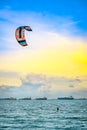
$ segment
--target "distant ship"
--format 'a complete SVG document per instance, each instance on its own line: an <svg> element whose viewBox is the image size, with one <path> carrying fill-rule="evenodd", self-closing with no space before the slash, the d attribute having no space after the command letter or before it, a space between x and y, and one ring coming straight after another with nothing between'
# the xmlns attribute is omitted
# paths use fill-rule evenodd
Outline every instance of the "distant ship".
<svg viewBox="0 0 87 130"><path fill-rule="evenodd" d="M0 100L18 100L16 98L12 97L8 98L0 98Z"/></svg>
<svg viewBox="0 0 87 130"><path fill-rule="evenodd" d="M19 100L31 100L31 97L28 98L27 96L26 98L22 98Z"/></svg>
<svg viewBox="0 0 87 130"><path fill-rule="evenodd" d="M57 99L62 100L71 100L75 99L71 96L69 97L60 97Z"/></svg>
<svg viewBox="0 0 87 130"><path fill-rule="evenodd" d="M47 98L45 97L41 98L36 98L36 100L47 100Z"/></svg>

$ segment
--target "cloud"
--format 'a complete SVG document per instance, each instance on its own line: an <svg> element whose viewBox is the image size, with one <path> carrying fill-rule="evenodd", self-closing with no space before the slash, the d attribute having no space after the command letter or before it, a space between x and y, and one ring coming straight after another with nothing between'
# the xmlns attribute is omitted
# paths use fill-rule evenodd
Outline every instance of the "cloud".
<svg viewBox="0 0 87 130"><path fill-rule="evenodd" d="M57 91L57 92L62 90L63 91L70 91L74 89L79 89L77 88L81 89L80 87L82 86L79 84L83 84L83 82L80 78L80 76L77 80L77 78L70 78L55 76L49 76L41 74L30 74L22 78L22 81L23 85L27 85L25 84L30 85L30 83L32 87L35 88L36 88L40 91L48 91L54 93Z"/></svg>
<svg viewBox="0 0 87 130"><path fill-rule="evenodd" d="M46 32L44 32L40 34L33 34L34 39L32 38L30 38L34 41L30 43L28 47L25 48L20 46L20 45L14 43L14 45L15 49L10 49L12 50L0 52L0 62L1 60L0 66L0 70L7 71L11 71L23 73L32 73L30 72L37 73L42 73L52 75L66 76L70 77L80 75L82 74L83 75L87 73L87 46L86 42L74 39L70 39L69 37L63 37L56 33ZM11 43L10 45L12 46ZM13 42L12 43L13 45Z"/></svg>
<svg viewBox="0 0 87 130"><path fill-rule="evenodd" d="M58 32L64 35L74 35L74 37L77 36L82 35L83 37L83 34L79 28L78 29L78 24L81 22L79 21L74 20L74 18L69 16L65 17L67 16L63 17L65 16L62 17L60 16L47 13L44 14L40 12L27 11L26 10L24 11L20 10L22 11L18 10L18 11L11 10L11 8L8 8L0 10L0 14L1 18L10 23L11 24L12 22L12 24L17 26L28 24L30 24L33 28L35 32L36 30L39 31L42 29L43 30L49 30L54 32Z"/></svg>
<svg viewBox="0 0 87 130"><path fill-rule="evenodd" d="M14 72L5 72L1 71L0 74L0 88L2 85L4 89L6 86L9 87L20 87L21 85L21 81L19 77L19 74Z"/></svg>
<svg viewBox="0 0 87 130"><path fill-rule="evenodd" d="M81 82L81 79L77 78L73 79L68 82Z"/></svg>
<svg viewBox="0 0 87 130"><path fill-rule="evenodd" d="M29 97L31 96L33 98L41 96L42 98L42 96L46 96L50 98L57 98L59 96L68 96L73 95L77 97L79 97L79 93L80 94L81 94L80 96L82 96L84 92L84 90L87 90L87 80L85 80L85 77L87 76L79 77L77 78L79 79L78 81L76 76L76 78L70 78L55 76L50 76L42 74L37 74L31 73L27 75L18 75L16 74L17 77L15 77L19 79L16 79L21 81L21 83L19 87L16 87L19 85L15 85L15 83L14 82L14 86L7 84L4 85L4 81L2 85L0 85L0 93L1 97L5 97L7 96L11 97L11 96L19 98L22 97ZM8 73L8 75L11 75L7 77L11 78L10 77L12 74L14 78L15 73L14 75L14 73ZM4 76L6 76L3 74L6 74L5 72L1 74ZM5 80L6 82L6 79ZM82 93L81 92L82 90Z"/></svg>
<svg viewBox="0 0 87 130"><path fill-rule="evenodd" d="M61 34L59 35L72 36L76 37L75 33L79 32L79 31L76 26L77 25L77 21L73 21L72 19L67 17L67 18L51 15L48 14L44 15L42 13L38 13L26 11L13 11L10 9L2 9L4 10L0 10L0 21L1 27L0 31L1 35L1 37L0 39L2 44L3 42L5 43L0 45L1 49L0 50L5 50L3 49L6 48L7 50L12 49L19 49L19 47L14 43L18 43L17 42L14 35L15 34L15 30L18 26L23 25L30 25L33 30L33 32L28 34L29 38L30 36L29 41L27 36L27 41L29 42L37 43L38 41L42 46L42 40L46 38L46 35L48 35L44 32L55 32ZM52 37L50 34L50 38ZM39 37L40 35L41 37L41 38ZM33 33L33 37L32 35ZM45 38L44 37L45 34ZM42 37L43 35L43 39ZM35 40L32 40L33 39ZM46 43L46 40L45 41Z"/></svg>
<svg viewBox="0 0 87 130"><path fill-rule="evenodd" d="M72 88L76 86L73 85L68 86Z"/></svg>

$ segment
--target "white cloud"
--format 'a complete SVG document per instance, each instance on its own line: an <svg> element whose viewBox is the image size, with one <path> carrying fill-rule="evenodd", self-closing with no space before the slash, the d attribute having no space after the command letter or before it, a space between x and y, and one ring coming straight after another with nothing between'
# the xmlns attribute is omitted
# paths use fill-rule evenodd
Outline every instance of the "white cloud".
<svg viewBox="0 0 87 130"><path fill-rule="evenodd" d="M54 95L52 96L56 97L54 96L59 95L61 96L65 94L65 95L69 95L70 94L78 91L78 90L80 91L86 89L87 89L87 88L85 85L82 89L82 87L84 83L84 82L79 76L77 80L77 77L75 78L57 77L52 77L44 75L28 74L30 75L27 75L24 79L24 81L22 78L23 85L26 85L27 82L27 86L30 85L31 85L33 91L34 88L36 90L37 89L39 93L40 94L38 95L43 94L47 96L49 95L50 96ZM77 97L79 96L79 92L77 96ZM87 82L86 83L87 85Z"/></svg>
<svg viewBox="0 0 87 130"><path fill-rule="evenodd" d="M15 82L13 85L5 84L4 83L0 85L0 95L5 97L9 95L10 96L19 97L17 98L22 97L29 97L31 96L33 98L43 96L47 96L49 98L56 98L60 96L68 96L72 95L76 97L82 97L80 96L84 97L84 90L87 91L87 81L84 76L82 77L71 78L62 77L54 76L49 76L41 74L36 74L32 73L25 76L21 75L23 76L13 73L9 73L11 72L6 73L1 72L0 74L0 78L3 77L5 78L5 82L6 80L6 76L8 80L8 76L10 78L10 82L11 82L11 78L14 77L16 79L16 83L18 79L19 80L21 84L20 85L18 88L16 84L15 86Z"/></svg>
<svg viewBox="0 0 87 130"><path fill-rule="evenodd" d="M38 43L39 43L39 47L43 46L42 45L42 43L45 43L45 45L52 40L54 40L56 39L56 34L55 37L54 35L55 39L52 39L53 35L57 33L59 36L60 37L65 35L66 36L73 36L76 30L78 33L78 29L76 27L76 23L78 22L71 20L73 19L68 18L64 18L56 16L46 15L44 16L43 14L39 13L24 11L26 12L20 11L12 11L9 9L3 9L5 10L0 10L0 16L1 30L0 28L1 38L0 36L1 44L2 48L0 49L4 50L4 48L11 49L16 49L14 50L20 49L20 45L19 47L15 38L15 30L18 26L25 25L30 25L33 31L34 32L26 32L26 34L27 42L32 43L32 46L30 47L35 48L37 45L38 47ZM47 33L50 32L52 33Z"/></svg>
<svg viewBox="0 0 87 130"><path fill-rule="evenodd" d="M20 87L22 83L21 81L18 73L10 72L0 72L0 88L1 86L4 87Z"/></svg>

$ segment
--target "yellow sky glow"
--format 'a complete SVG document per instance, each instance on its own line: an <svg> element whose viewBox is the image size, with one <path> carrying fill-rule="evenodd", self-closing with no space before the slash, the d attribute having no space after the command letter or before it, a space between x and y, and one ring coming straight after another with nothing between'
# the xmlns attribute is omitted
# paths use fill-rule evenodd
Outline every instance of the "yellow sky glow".
<svg viewBox="0 0 87 130"><path fill-rule="evenodd" d="M32 72L35 73L39 74L40 73L50 75L57 75L61 76L74 77L79 75L83 75L87 74L87 46L84 42L74 41L70 43L70 39L62 39L60 42L60 44L57 40L55 43L51 44L50 45L52 46L45 48L41 48L34 51L31 51L30 48L29 48L25 50L15 52L11 52L8 54L1 56L0 70L5 71L19 72L23 74L27 74Z"/></svg>

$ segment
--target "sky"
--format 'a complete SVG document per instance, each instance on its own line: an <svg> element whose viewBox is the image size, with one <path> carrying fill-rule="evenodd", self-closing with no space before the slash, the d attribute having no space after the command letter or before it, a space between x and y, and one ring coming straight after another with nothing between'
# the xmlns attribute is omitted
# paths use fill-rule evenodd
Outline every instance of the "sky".
<svg viewBox="0 0 87 130"><path fill-rule="evenodd" d="M23 97L30 97L34 98L39 97L43 97L45 96L49 98L54 98L66 96L73 96L77 98L87 98L87 12L87 0L72 0L74 1L66 0L32 0L26 0L26 2L23 0L14 1L16 0L0 0L0 97L14 97L18 98ZM27 25L31 27L33 31L31 32L25 31L26 40L29 46L25 47L20 46L15 37L15 30L20 26L24 26Z"/></svg>

